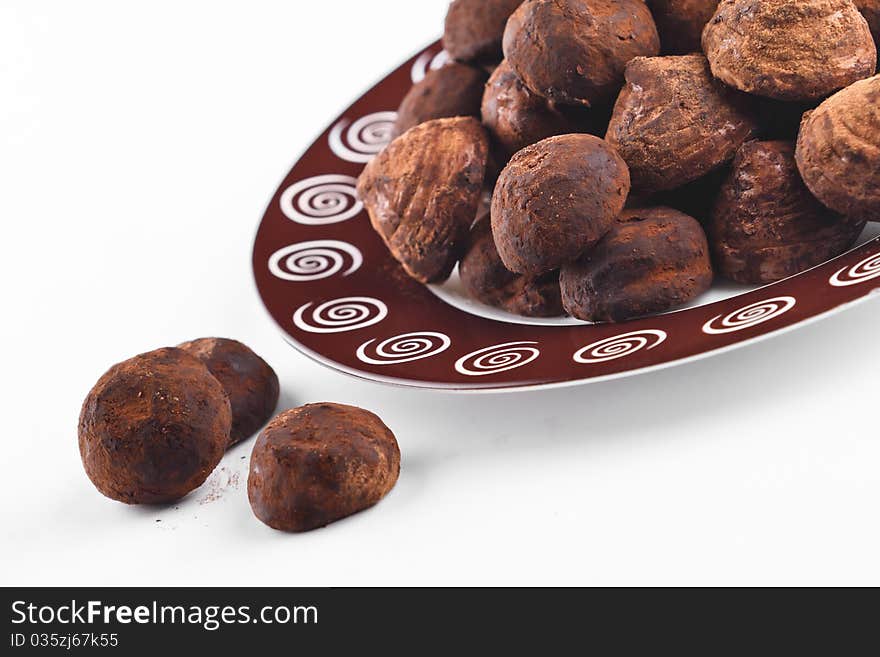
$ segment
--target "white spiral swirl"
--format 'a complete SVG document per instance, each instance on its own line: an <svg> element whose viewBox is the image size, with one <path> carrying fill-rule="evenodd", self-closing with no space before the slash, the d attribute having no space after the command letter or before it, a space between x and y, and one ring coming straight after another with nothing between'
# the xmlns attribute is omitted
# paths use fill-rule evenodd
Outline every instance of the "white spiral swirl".
<svg viewBox="0 0 880 657"><path fill-rule="evenodd" d="M350 176L332 174L317 176L299 181L286 188L280 199L280 208L286 217L298 223L308 225L324 225L345 221L359 214L363 209L363 203L357 198L356 187L357 179Z"/></svg>
<svg viewBox="0 0 880 657"><path fill-rule="evenodd" d="M297 309L293 317L294 324L302 330L313 333L333 333L358 330L381 322L388 314L387 306L381 301L368 297L346 297L325 302L314 308L312 302L307 303Z"/></svg>
<svg viewBox="0 0 880 657"><path fill-rule="evenodd" d="M593 364L607 362L628 356L643 349L652 350L667 340L668 334L663 330L647 329L614 336L593 343L584 347L575 353L573 357L575 362L586 364Z"/></svg>
<svg viewBox="0 0 880 657"><path fill-rule="evenodd" d="M540 350L533 346L539 344L537 342L519 341L495 345L478 350L464 356L455 363L455 370L461 374L469 376L481 376L495 374L521 367L537 359L540 355Z"/></svg>
<svg viewBox="0 0 880 657"><path fill-rule="evenodd" d="M278 250L269 258L268 265L270 272L277 277L284 280L297 282L318 280L332 276L341 271L346 262L346 254L351 263L342 276L348 276L361 266L363 258L359 249L345 242L330 240L316 240L294 244Z"/></svg>
<svg viewBox="0 0 880 657"><path fill-rule="evenodd" d="M342 119L332 127L329 137L329 144L331 149L336 156L349 162L360 163L367 163L391 141L394 125L397 119L397 112L387 111L370 114L357 120L349 126L349 119Z"/></svg>
<svg viewBox="0 0 880 657"><path fill-rule="evenodd" d="M436 70L442 67L450 61L449 53L442 49L440 52L436 53L429 51L422 53L415 61L411 69L411 78L413 83L416 84L422 81L430 70Z"/></svg>
<svg viewBox="0 0 880 657"><path fill-rule="evenodd" d="M375 365L384 365L399 364L427 358L443 352L451 346L451 339L444 334L435 332L413 332L392 337L374 345L375 339L367 341L358 348L357 357L364 363Z"/></svg>
<svg viewBox="0 0 880 657"><path fill-rule="evenodd" d="M769 321L791 310L796 304L796 299L788 296L783 296L755 303L740 309L725 316L719 315L708 321L703 328L704 333L712 335L724 334L744 330Z"/></svg>
<svg viewBox="0 0 880 657"><path fill-rule="evenodd" d="M880 278L880 252L865 259L847 270L845 267L833 275L829 281L832 286L837 287L845 287L859 284L874 279Z"/></svg>

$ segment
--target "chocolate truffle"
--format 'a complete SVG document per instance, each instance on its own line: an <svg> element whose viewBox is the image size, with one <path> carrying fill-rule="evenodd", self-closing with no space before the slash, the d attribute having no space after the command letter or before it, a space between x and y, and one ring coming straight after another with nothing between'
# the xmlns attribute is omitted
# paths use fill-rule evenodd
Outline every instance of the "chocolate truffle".
<svg viewBox="0 0 880 657"><path fill-rule="evenodd" d="M335 403L319 403L288 410L274 418L259 435L253 450L248 481L248 497L254 513L265 524L277 530L300 532L318 528L372 506L382 499L394 486L399 475L400 453L395 436L375 414L359 408Z"/></svg>
<svg viewBox="0 0 880 657"><path fill-rule="evenodd" d="M689 301L710 288L713 277L706 237L702 228L695 219L670 208L655 208L625 210L609 233L592 249L587 252L576 262L563 267L560 280L564 307L574 317L591 322L620 322L650 314L662 312Z"/></svg>
<svg viewBox="0 0 880 657"><path fill-rule="evenodd" d="M372 225L385 242L391 253L403 266L409 275L423 283L441 282L447 279L460 255L470 227L475 219L487 166L488 138L481 124L471 116L429 121L413 128L394 140L365 167L358 182L358 193L369 213Z"/></svg>
<svg viewBox="0 0 880 657"><path fill-rule="evenodd" d="M480 107L484 89L488 76L484 70L453 62L435 70L429 71L423 80L412 87L400 105L394 129L394 137L413 127L430 120L460 116L480 117Z"/></svg>
<svg viewBox="0 0 880 657"><path fill-rule="evenodd" d="M662 50L664 54L674 55L701 52L701 38L704 28L715 12L720 0L648 0L660 37Z"/></svg>
<svg viewBox="0 0 880 657"><path fill-rule="evenodd" d="M535 276L547 273L576 258L602 238L624 206L630 189L630 179L627 166L615 150L602 140L590 135L570 134L548 138L518 152L501 173L495 187L491 207L491 223L497 249L505 266L512 272Z"/></svg>
<svg viewBox="0 0 880 657"><path fill-rule="evenodd" d="M219 381L228 395L231 404L232 420L229 447L255 434L271 417L277 406L280 388L278 378L273 369L261 358L247 346L235 340L219 338L201 338L177 346L200 360Z"/></svg>
<svg viewBox="0 0 880 657"><path fill-rule="evenodd" d="M580 132L574 122L544 99L532 93L518 78L506 59L497 68L488 81L482 100L482 119L494 142L506 159L518 151L547 137L568 133Z"/></svg>
<svg viewBox="0 0 880 657"><path fill-rule="evenodd" d="M799 170L808 188L826 206L842 214L861 217L871 221L880 221L880 75L858 82L828 99L815 110L804 117L797 145L796 158Z"/></svg>
<svg viewBox="0 0 880 657"><path fill-rule="evenodd" d="M445 49L454 59L462 61L473 61L483 63L496 63L502 59L502 38L508 18L523 0L454 0L450 5L446 16L443 43Z"/></svg>
<svg viewBox="0 0 880 657"><path fill-rule="evenodd" d="M515 72L531 91L552 101L567 104L592 105L610 101L620 89L626 64L634 57L658 55L660 47L659 37L651 14L643 0L526 0L512 15L505 30L503 45L504 54Z"/></svg>
<svg viewBox="0 0 880 657"><path fill-rule="evenodd" d="M748 98L726 88L711 77L706 60L702 55L692 55L633 59L626 68L626 84L616 103L606 137L607 142L617 150L630 167L634 192L649 193L673 189L698 179L732 159L738 148L756 132L757 124Z"/></svg>
<svg viewBox="0 0 880 657"><path fill-rule="evenodd" d="M781 100L803 101L821 98L873 74L877 64L877 52L867 23L851 0L721 0L717 11L703 32L702 43L713 74L725 83L739 90Z"/></svg>
<svg viewBox="0 0 880 657"><path fill-rule="evenodd" d="M750 142L742 147L735 158L730 176L723 186L709 225L709 238L719 273L737 282L753 284L768 283L791 276L839 255L852 245L864 227L865 222L846 218L827 209L810 194L799 176L794 158L794 144L786 141Z"/></svg>
<svg viewBox="0 0 880 657"><path fill-rule="evenodd" d="M559 284L559 271L553 272L535 278L512 273L504 265L496 249L488 216L479 219L472 230L469 248L459 264L459 273L463 286L470 297L485 304L519 315L534 317L555 317L563 314Z"/></svg>
<svg viewBox="0 0 880 657"><path fill-rule="evenodd" d="M170 502L181 498L202 484L221 459L228 443L231 424L230 402L222 386L201 361L181 349L165 348L143 354L113 366L98 381L84 400L78 427L80 453L87 474L98 490L107 497L130 504L153 504Z"/></svg>

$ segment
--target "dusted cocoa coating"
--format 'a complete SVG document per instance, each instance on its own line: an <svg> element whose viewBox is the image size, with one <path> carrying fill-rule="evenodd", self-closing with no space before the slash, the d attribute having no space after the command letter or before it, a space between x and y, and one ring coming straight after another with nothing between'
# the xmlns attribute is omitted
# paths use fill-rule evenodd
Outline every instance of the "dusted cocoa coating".
<svg viewBox="0 0 880 657"><path fill-rule="evenodd" d="M781 100L803 101L821 98L873 74L877 64L877 52L868 25L851 0L721 0L717 11L703 33L702 43L713 74L725 83L739 90Z"/></svg>
<svg viewBox="0 0 880 657"><path fill-rule="evenodd" d="M359 408L335 403L319 403L288 410L274 418L261 433L255 444L251 458L248 482L248 496L254 514L267 525L278 530L300 532L318 528L372 506L382 499L393 487L399 475L400 453L395 436L375 414Z"/></svg>
<svg viewBox="0 0 880 657"><path fill-rule="evenodd" d="M518 78L505 59L496 69L488 81L482 100L482 115L483 123L504 155L508 158L518 151L547 137L580 131L569 118L542 98L532 93Z"/></svg>
<svg viewBox="0 0 880 657"><path fill-rule="evenodd" d="M200 360L180 349L164 348L137 356L113 366L97 382L84 401L78 425L79 448L86 473L99 491L107 497L129 504L154 504L170 502L181 498L202 484L219 462L228 444L231 421L230 402L220 383Z"/></svg>
<svg viewBox="0 0 880 657"><path fill-rule="evenodd" d="M505 266L513 272L536 276L552 271L573 260L601 239L610 228L625 204L630 188L630 178L626 163L605 141L590 135L570 134L548 138L518 152L500 174L493 195L491 209L491 223L497 249Z"/></svg>
<svg viewBox="0 0 880 657"><path fill-rule="evenodd" d="M502 59L502 38L508 18L523 0L452 0L446 16L443 40L444 49L456 60L484 63L496 63Z"/></svg>
<svg viewBox="0 0 880 657"><path fill-rule="evenodd" d="M520 275L509 271L502 262L494 243L489 218L485 217L477 222L472 230L469 248L459 264L459 275L466 292L474 299L488 305L519 315L534 317L555 317L563 314L559 283L559 271L553 272L535 278Z"/></svg>
<svg viewBox="0 0 880 657"><path fill-rule="evenodd" d="M398 116L394 129L394 136L398 136L413 127L430 120L460 116L480 117L480 106L485 85L488 75L484 70L453 62L435 70L429 71L423 80L412 87L403 100L398 110Z"/></svg>
<svg viewBox="0 0 880 657"><path fill-rule="evenodd" d="M744 144L735 158L731 174L723 186L713 212L708 231L718 273L738 282L753 284L770 283L796 274L842 253L852 245L864 227L865 222L846 218L827 209L812 196L801 180L794 159L794 144L786 141L756 142Z"/></svg>
<svg viewBox="0 0 880 657"><path fill-rule="evenodd" d="M880 0L853 0L855 4L867 21L876 45L880 48Z"/></svg>
<svg viewBox="0 0 880 657"><path fill-rule="evenodd" d="M672 55L693 53L701 51L701 39L704 28L715 12L720 0L648 0L660 37L663 53Z"/></svg>
<svg viewBox="0 0 880 657"><path fill-rule="evenodd" d="M808 188L823 204L841 214L860 217L872 221L880 221L880 75L858 82L828 99L812 112L805 115L798 140L796 158L799 170Z"/></svg>
<svg viewBox="0 0 880 657"><path fill-rule="evenodd" d="M709 289L713 276L706 237L702 228L695 219L670 208L657 207L624 211L609 233L595 246L574 263L563 267L560 280L564 307L574 317L591 322L619 322L664 311L687 302Z"/></svg>
<svg viewBox="0 0 880 657"><path fill-rule="evenodd" d="M504 55L519 77L531 91L554 102L590 106L612 100L621 87L625 65L634 57L658 55L660 47L659 37L651 14L643 0L526 0L511 17L505 30L503 43Z"/></svg>
<svg viewBox="0 0 880 657"><path fill-rule="evenodd" d="M365 167L358 181L358 193L369 213L372 225L410 276L423 283L441 282L447 279L460 255L470 227L476 216L487 165L488 137L480 123L471 116L429 121L413 128L393 141Z"/></svg>
<svg viewBox="0 0 880 657"><path fill-rule="evenodd" d="M272 416L278 403L280 388L278 378L273 369L261 358L247 346L235 340L220 338L200 338L177 346L199 359L219 381L228 395L231 404L232 420L229 447L255 434Z"/></svg>
<svg viewBox="0 0 880 657"><path fill-rule="evenodd" d="M673 189L698 179L732 159L740 145L755 135L757 124L748 98L726 88L711 77L706 60L702 55L692 55L633 59L626 68L626 84L616 103L606 137L607 142L617 150L630 167L633 190L640 193L650 193Z"/></svg>

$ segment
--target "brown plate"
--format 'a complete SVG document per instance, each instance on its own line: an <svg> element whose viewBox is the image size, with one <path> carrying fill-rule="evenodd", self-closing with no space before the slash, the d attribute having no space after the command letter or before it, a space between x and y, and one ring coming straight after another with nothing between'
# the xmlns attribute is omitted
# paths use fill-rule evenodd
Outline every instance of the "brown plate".
<svg viewBox="0 0 880 657"><path fill-rule="evenodd" d="M412 83L446 59L438 42L394 71L337 118L292 168L270 202L259 228L253 250L253 269L258 289L266 308L292 345L317 361L348 374L385 383L452 390L506 390L591 382L675 364L737 347L825 316L864 299L880 288L880 224L870 224L857 247L842 256L791 278L765 287L718 286L690 307L667 314L616 325L589 325L569 319L533 320L512 316L470 301L461 293L455 276L445 285L426 287L407 277L371 228L367 215L355 195L355 181L365 164L387 143L397 107Z"/></svg>

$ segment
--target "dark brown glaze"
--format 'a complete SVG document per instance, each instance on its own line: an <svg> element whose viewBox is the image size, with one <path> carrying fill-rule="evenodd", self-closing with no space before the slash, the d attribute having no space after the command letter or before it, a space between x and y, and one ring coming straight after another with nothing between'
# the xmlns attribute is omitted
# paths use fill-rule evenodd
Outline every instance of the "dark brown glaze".
<svg viewBox="0 0 880 657"><path fill-rule="evenodd" d="M502 38L508 18L523 0L452 0L446 16L443 40L444 49L456 60L467 62L471 61L493 65L502 59Z"/></svg>
<svg viewBox="0 0 880 657"><path fill-rule="evenodd" d="M812 196L800 178L794 159L794 144L786 141L756 142L744 144L735 158L731 174L723 186L713 212L708 232L717 270L721 274L737 282L752 284L769 283L791 276L839 255L850 247L864 228L865 222L846 218L827 209Z"/></svg>
<svg viewBox="0 0 880 657"><path fill-rule="evenodd" d="M504 265L495 246L490 220L487 215L476 222L471 234L469 247L459 264L459 272L462 283L469 296L485 304L519 315L534 317L556 317L564 314L559 285L559 271L552 272L536 278L519 275L509 271Z"/></svg>
<svg viewBox="0 0 880 657"><path fill-rule="evenodd" d="M369 213L372 225L385 242L391 253L413 278L423 283L441 282L448 278L461 253L470 227L475 219L487 166L488 137L480 122L470 116L429 121L415 127L394 140L365 167L358 181L358 193Z"/></svg>
<svg viewBox="0 0 880 657"><path fill-rule="evenodd" d="M713 74L725 83L742 91L785 101L806 101L821 98L873 74L877 64L877 52L868 25L851 0L721 0L716 13L703 32L702 43Z"/></svg>
<svg viewBox="0 0 880 657"><path fill-rule="evenodd" d="M482 121L505 160L523 148L551 136L581 131L574 121L551 105L544 99L532 93L519 79L505 59L497 68L489 80L482 98Z"/></svg>
<svg viewBox="0 0 880 657"><path fill-rule="evenodd" d="M97 382L84 401L78 425L79 447L86 473L99 491L107 497L129 504L154 504L170 502L181 498L202 484L219 462L228 444L231 421L230 402L220 383L197 358L180 349L164 348L143 354L113 366Z"/></svg>
<svg viewBox="0 0 880 657"><path fill-rule="evenodd" d="M663 54L674 55L686 54L701 52L701 39L704 28L715 12L720 0L648 0L660 37Z"/></svg>
<svg viewBox="0 0 880 657"><path fill-rule="evenodd" d="M231 446L255 434L272 416L277 406L280 390L278 377L272 368L247 346L235 340L220 338L200 338L177 346L199 359L220 382L227 394L231 403L232 421L229 442Z"/></svg>
<svg viewBox="0 0 880 657"><path fill-rule="evenodd" d="M511 17L505 30L503 45L504 55L519 77L531 91L554 102L589 106L610 101L620 89L626 64L634 57L658 55L660 47L659 37L651 14L643 0L526 0Z"/></svg>
<svg viewBox="0 0 880 657"><path fill-rule="evenodd" d="M375 414L359 408L335 403L317 403L285 411L270 422L257 438L251 458L248 482L248 497L254 513L262 522L275 529L294 532L301 532L315 529L375 505L393 488L399 476L400 454L395 436Z"/></svg>
<svg viewBox="0 0 880 657"><path fill-rule="evenodd" d="M868 24L876 45L880 44L880 0L854 0L854 3L865 18Z"/></svg>
<svg viewBox="0 0 880 657"><path fill-rule="evenodd" d="M617 150L630 167L633 190L639 193L652 193L676 188L698 179L732 159L740 145L755 135L758 126L752 108L750 99L726 88L711 77L705 57L696 54L692 55L633 59L626 68L626 84L616 103L606 137L607 142Z"/></svg>
<svg viewBox="0 0 880 657"><path fill-rule="evenodd" d="M550 272L575 259L602 238L624 206L630 189L630 179L626 164L606 142L592 135L570 134L548 138L518 152L499 176L492 199L491 220L495 243L504 265L511 271L532 276L537 276Z"/></svg>
<svg viewBox="0 0 880 657"><path fill-rule="evenodd" d="M560 280L564 307L574 317L591 322L620 322L668 310L689 301L710 288L713 278L708 245L704 231L695 219L670 208L656 207L624 211L612 229L598 244L575 263L563 267Z"/></svg>
<svg viewBox="0 0 880 657"><path fill-rule="evenodd" d="M865 218L870 221L880 221L880 75L857 82L828 99L814 111L805 115L797 143L796 158L799 170L808 188L823 204L841 214Z"/></svg>
<svg viewBox="0 0 880 657"><path fill-rule="evenodd" d="M394 129L394 137L415 126L433 119L467 116L479 117L482 97L488 74L482 69L452 62L436 70L429 71L423 80L412 87L403 100L398 110L398 116Z"/></svg>

